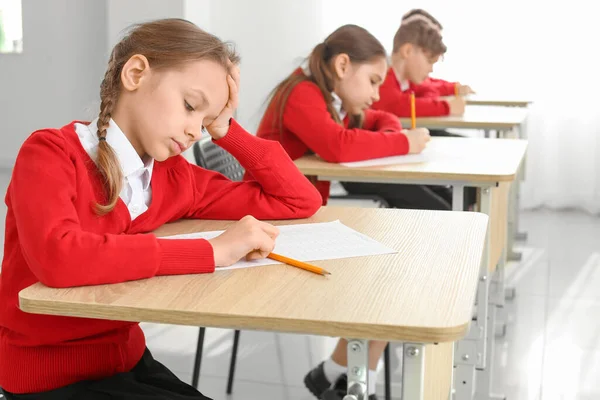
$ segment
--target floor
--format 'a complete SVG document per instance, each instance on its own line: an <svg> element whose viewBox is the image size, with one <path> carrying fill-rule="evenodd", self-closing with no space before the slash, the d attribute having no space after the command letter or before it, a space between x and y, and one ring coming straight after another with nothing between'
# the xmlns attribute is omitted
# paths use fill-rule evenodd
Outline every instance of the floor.
<svg viewBox="0 0 600 400"><path fill-rule="evenodd" d="M511 264L507 270L508 281L517 291L516 299L506 303L507 327L506 335L496 339L495 390L506 395L509 400L600 400L600 283L600 218L573 211L559 212L542 210L522 213L521 226L529 235L527 242L520 244L524 256L520 265ZM234 389L231 400L285 399L292 400L308 400L313 398L303 386L302 379L308 369L329 355L336 339L264 332L242 331ZM190 382L198 328L150 324L143 324L149 346L156 358L168 366L183 380ZM216 399L224 399L232 340L232 330L207 329L207 333L199 388L205 394ZM0 189L4 193L9 177L8 172L0 172ZM5 209L0 214L4 219Z"/></svg>

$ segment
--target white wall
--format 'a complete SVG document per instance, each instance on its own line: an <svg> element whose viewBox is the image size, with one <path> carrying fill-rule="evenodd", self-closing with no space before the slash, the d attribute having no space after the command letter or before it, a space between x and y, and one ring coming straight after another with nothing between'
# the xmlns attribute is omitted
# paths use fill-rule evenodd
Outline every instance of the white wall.
<svg viewBox="0 0 600 400"><path fill-rule="evenodd" d="M325 35L322 25L322 0L307 0L300 2L289 0L259 0L250 2L234 0L53 0L51 1L23 1L24 54L20 55L0 55L0 166L11 167L21 144L34 130L47 127L59 127L75 119L90 120L97 114L99 87L110 51L125 29L134 23L160 18L174 17L185 18L225 40L234 42L242 57L242 80L240 104L237 117L246 128L254 132L262 115L264 102L272 88L296 67L310 51Z"/></svg>
<svg viewBox="0 0 600 400"><path fill-rule="evenodd" d="M211 0L184 0L183 9L184 18L192 22L201 28L207 31L211 31L210 15L211 5Z"/></svg>
<svg viewBox="0 0 600 400"><path fill-rule="evenodd" d="M184 0L108 0L107 37L108 38L107 45L108 52L110 52L121 36L124 30L133 24L161 18L184 18Z"/></svg>
<svg viewBox="0 0 600 400"><path fill-rule="evenodd" d="M211 4L210 31L223 39L235 42L242 57L241 66L241 81L240 102L237 118L246 129L254 132L262 115L263 105L268 95L274 86L297 67L303 57L307 56L312 48L323 39L325 34L322 29L321 0L260 0L250 1L228 0L213 0Z"/></svg>
<svg viewBox="0 0 600 400"><path fill-rule="evenodd" d="M104 0L54 0L50 1L23 1L23 12L24 53L20 54L0 54L0 167L11 167L22 143L34 130L49 127L60 127L75 119L86 119L94 112L99 85L104 71L106 42L106 4Z"/></svg>

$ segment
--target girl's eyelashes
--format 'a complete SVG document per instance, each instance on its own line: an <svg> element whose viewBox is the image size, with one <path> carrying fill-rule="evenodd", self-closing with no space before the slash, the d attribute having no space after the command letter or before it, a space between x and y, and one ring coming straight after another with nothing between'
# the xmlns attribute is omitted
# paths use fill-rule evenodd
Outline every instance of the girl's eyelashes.
<svg viewBox="0 0 600 400"><path fill-rule="evenodd" d="M193 112L194 110L194 109L188 102L184 100L184 104L187 111Z"/></svg>

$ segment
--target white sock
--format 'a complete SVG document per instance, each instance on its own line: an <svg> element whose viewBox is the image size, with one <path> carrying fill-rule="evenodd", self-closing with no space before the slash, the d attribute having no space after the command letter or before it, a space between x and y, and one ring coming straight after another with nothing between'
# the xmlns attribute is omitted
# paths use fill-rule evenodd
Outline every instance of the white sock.
<svg viewBox="0 0 600 400"><path fill-rule="evenodd" d="M369 368L368 377L368 395L371 395L376 393L377 375L377 371L375 370L370 370Z"/></svg>
<svg viewBox="0 0 600 400"><path fill-rule="evenodd" d="M338 364L330 358L324 362L324 372L325 376L329 382L333 384L341 375L347 372L347 366L342 366Z"/></svg>

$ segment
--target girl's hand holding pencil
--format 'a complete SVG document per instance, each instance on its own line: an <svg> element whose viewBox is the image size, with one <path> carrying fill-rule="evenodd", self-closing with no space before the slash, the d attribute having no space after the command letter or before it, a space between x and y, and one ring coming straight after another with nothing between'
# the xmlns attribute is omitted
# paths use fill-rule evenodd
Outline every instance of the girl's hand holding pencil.
<svg viewBox="0 0 600 400"><path fill-rule="evenodd" d="M406 130L402 132L407 136L409 144L409 154L417 154L422 152L425 148L427 144L431 139L428 129L424 128L414 128L416 129Z"/></svg>

